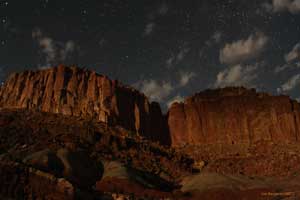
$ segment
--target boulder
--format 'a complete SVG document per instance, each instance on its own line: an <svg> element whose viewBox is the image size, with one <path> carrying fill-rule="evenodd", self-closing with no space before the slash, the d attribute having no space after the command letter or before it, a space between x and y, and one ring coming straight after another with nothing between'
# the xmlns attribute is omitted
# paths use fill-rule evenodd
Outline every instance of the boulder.
<svg viewBox="0 0 300 200"><path fill-rule="evenodd" d="M52 173L58 177L63 177L75 184L85 188L89 188L95 184L97 180L101 179L103 172L103 167L101 163L97 163L88 156L90 155L85 152L77 150L78 151L71 151L67 149L63 148L56 151L54 151L47 149L32 154L24 158L23 162L33 167L33 168Z"/></svg>
<svg viewBox="0 0 300 200"><path fill-rule="evenodd" d="M29 155L23 159L23 162L34 167L35 168L45 171L50 172L52 172L58 176L61 176L64 168L63 164L60 159L56 156L56 152L53 151L49 149L44 149L46 150L39 151Z"/></svg>
<svg viewBox="0 0 300 200"><path fill-rule="evenodd" d="M96 182L97 180L101 179L103 172L103 166L100 164L91 159L87 153L83 151L71 151L67 149L61 149L57 151L57 157L60 159L64 166L63 176L65 177L72 182L73 182L80 186L84 187L88 187L93 186Z"/></svg>

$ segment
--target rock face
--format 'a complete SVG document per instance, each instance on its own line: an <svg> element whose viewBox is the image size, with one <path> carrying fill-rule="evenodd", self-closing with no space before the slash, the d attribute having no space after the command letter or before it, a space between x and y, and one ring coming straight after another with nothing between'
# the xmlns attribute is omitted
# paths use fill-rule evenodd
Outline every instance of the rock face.
<svg viewBox="0 0 300 200"><path fill-rule="evenodd" d="M277 142L296 142L300 136L300 104L292 100L287 96L273 96L263 93L256 93L255 89L249 90L242 88L223 88L225 89L209 90L205 91L188 98L182 103L176 103L171 106L168 115L168 123L173 147L187 143L190 144L230 144L243 143L250 144L257 141L267 140Z"/></svg>
<svg viewBox="0 0 300 200"><path fill-rule="evenodd" d="M117 81L110 81L107 77L96 74L96 72L86 70L75 67L68 67L61 65L60 66L44 70L36 71L28 71L21 73L12 74L0 89L0 107L9 108L23 108L74 116L91 117L103 122L113 125L120 125L129 130L131 130L149 139L160 141L165 144L169 142L168 136L162 136L167 133L165 119L158 104L149 102L145 96L132 88L123 85Z"/></svg>
<svg viewBox="0 0 300 200"><path fill-rule="evenodd" d="M111 81L107 77L99 75L95 72L73 67L61 66L39 71L28 71L20 74L16 73L10 76L6 83L0 87L0 108L21 108L68 115L94 118L110 125L119 125L148 139L175 146L186 144L232 144L243 143L250 144L257 141L267 140L277 142L296 142L300 136L300 105L286 96L273 96L263 93L257 93L254 89L250 90L243 88L226 88L214 90L207 90L186 99L184 103L174 103L166 116L162 115L159 103L150 103L145 95L132 88L123 85L117 81ZM0 124L5 124L10 122L0 120Z"/></svg>

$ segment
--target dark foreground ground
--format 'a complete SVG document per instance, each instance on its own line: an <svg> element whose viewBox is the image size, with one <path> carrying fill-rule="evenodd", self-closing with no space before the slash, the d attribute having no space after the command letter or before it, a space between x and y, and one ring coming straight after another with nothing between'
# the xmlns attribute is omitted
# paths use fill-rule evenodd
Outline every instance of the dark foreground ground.
<svg viewBox="0 0 300 200"><path fill-rule="evenodd" d="M98 123L91 120L44 113L21 110L0 110L0 199L160 199L226 199L300 199L300 146L295 144L274 144L269 142L247 145L233 146L211 145L173 149L168 148L146 141L130 132L118 127L108 127L104 124Z"/></svg>

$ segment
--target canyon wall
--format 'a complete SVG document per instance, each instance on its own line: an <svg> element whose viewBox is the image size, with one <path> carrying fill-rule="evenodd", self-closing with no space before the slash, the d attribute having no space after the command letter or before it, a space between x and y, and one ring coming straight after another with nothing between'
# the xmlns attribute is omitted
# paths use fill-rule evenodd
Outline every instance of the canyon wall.
<svg viewBox="0 0 300 200"><path fill-rule="evenodd" d="M99 75L95 72L82 69L75 67L68 67L61 65L60 66L38 71L28 71L21 73L12 74L0 89L0 107L11 108L21 108L37 110L45 112L59 113L67 115L86 117L90 117L112 125L120 125L127 129L135 132L149 139L156 141L160 141L164 144L168 144L170 140L168 133L166 120L162 113L159 105L155 102L151 103L148 101L147 97L131 87L125 86L117 81L112 81L105 76Z"/></svg>
<svg viewBox="0 0 300 200"><path fill-rule="evenodd" d="M187 144L230 144L245 143L250 144L257 141L265 140L277 142L298 142L300 135L300 104L286 96L273 96L263 93L258 93L253 89L249 90L241 87L232 87L201 92L185 99L184 103L174 103L170 108L166 116L163 115L159 104L155 102L150 103L147 97L133 88L123 85L117 81L113 81L95 72L74 67L68 67L61 65L60 66L43 70L12 74L0 88L0 108L20 108L85 117L90 117L102 122L112 125L119 125L148 139L175 146Z"/></svg>
<svg viewBox="0 0 300 200"><path fill-rule="evenodd" d="M263 93L256 93L255 89L249 90L242 88L232 88L221 89L204 91L186 99L183 103L176 103L171 106L168 115L168 123L173 147L186 144L227 144L246 143L250 144L257 141L265 140L277 142L296 142L300 136L300 107L298 103L292 100L287 96L273 96Z"/></svg>

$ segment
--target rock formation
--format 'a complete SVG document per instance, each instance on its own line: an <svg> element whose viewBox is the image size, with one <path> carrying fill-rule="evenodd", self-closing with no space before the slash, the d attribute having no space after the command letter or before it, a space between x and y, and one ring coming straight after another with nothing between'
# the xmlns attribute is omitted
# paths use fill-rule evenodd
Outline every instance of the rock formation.
<svg viewBox="0 0 300 200"><path fill-rule="evenodd" d="M0 107L11 108L23 108L45 112L60 113L68 115L94 118L102 122L112 125L120 125L129 130L136 132L142 136L156 141L160 141L165 144L169 142L168 135L162 135L167 133L165 119L161 112L160 106L156 102L150 103L145 95L132 88L123 85L116 80L112 81L105 76L99 75L95 72L82 69L75 67L68 67L61 65L60 66L48 69L37 71L28 71L21 73L12 74L0 89Z"/></svg>
<svg viewBox="0 0 300 200"><path fill-rule="evenodd" d="M230 144L243 143L250 144L257 141L266 140L277 142L296 142L300 136L300 104L292 100L287 96L273 96L263 93L256 93L255 89L249 90L242 88L228 88L213 90L207 90L188 98L182 103L176 103L171 106L168 115L168 121L172 144L176 146L184 144Z"/></svg>
<svg viewBox="0 0 300 200"><path fill-rule="evenodd" d="M68 115L92 118L110 125L119 125L148 139L175 146L186 144L233 144L242 143L249 144L253 142L265 140L277 142L296 142L300 136L300 105L286 96L274 96L263 93L258 93L253 89L249 89L235 87L204 91L186 99L183 103L176 103L172 105L166 116L163 115L159 104L155 102L150 103L145 95L130 87L123 85L116 80L112 81L105 76L99 75L95 72L73 67L60 66L38 71L30 71L12 74L8 79L5 84L0 87L0 108L21 108ZM8 123L4 121L0 123Z"/></svg>

